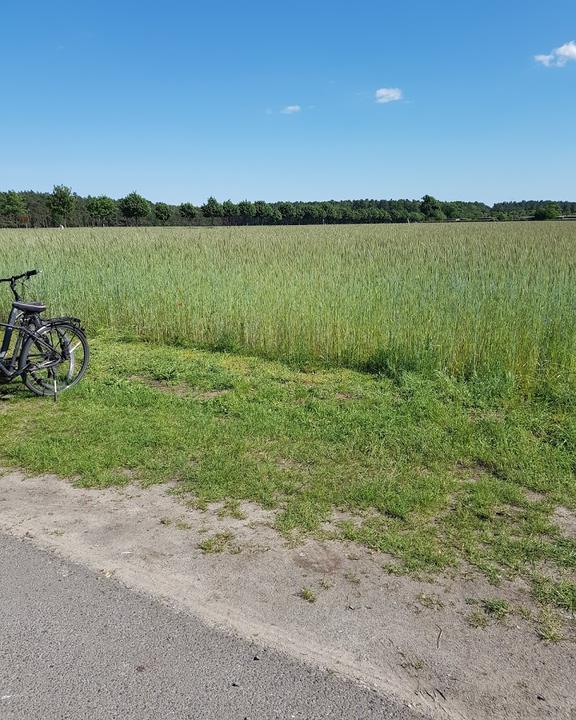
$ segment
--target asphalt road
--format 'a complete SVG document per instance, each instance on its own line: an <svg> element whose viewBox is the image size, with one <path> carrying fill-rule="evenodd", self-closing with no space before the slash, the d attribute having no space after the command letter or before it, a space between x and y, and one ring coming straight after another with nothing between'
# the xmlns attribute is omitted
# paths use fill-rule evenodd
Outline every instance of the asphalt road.
<svg viewBox="0 0 576 720"><path fill-rule="evenodd" d="M120 583L35 548L31 543L0 534L0 720L86 720L131 719L266 720L270 718L416 720L417 716L407 707L392 705L367 688L208 626L186 612L181 612L124 588Z"/></svg>

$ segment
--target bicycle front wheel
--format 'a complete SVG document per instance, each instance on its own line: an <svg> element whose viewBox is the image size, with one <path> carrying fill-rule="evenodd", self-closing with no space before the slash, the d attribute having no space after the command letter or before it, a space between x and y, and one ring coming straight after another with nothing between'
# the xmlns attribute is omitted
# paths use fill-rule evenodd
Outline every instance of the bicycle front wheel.
<svg viewBox="0 0 576 720"><path fill-rule="evenodd" d="M28 338L23 345L20 362L23 382L30 391L41 396L54 396L76 385L85 374L89 360L89 348L85 334L80 328L68 321L55 321L44 326L37 330L35 335Z"/></svg>

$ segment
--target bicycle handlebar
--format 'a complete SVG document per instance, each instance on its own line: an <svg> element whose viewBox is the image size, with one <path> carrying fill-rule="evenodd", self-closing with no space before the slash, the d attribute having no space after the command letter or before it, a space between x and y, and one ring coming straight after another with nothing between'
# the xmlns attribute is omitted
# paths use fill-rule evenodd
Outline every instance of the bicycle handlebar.
<svg viewBox="0 0 576 720"><path fill-rule="evenodd" d="M6 278L0 278L0 282L15 282L23 278L28 279L40 273L40 270L35 269L31 270L25 272L20 275L10 277Z"/></svg>
<svg viewBox="0 0 576 720"><path fill-rule="evenodd" d="M10 287L16 301L21 300L19 293L18 293L16 284L18 280L27 280L31 277L35 276L42 271L35 269L26 272L19 275L6 278L0 278L0 283L6 282L10 283Z"/></svg>

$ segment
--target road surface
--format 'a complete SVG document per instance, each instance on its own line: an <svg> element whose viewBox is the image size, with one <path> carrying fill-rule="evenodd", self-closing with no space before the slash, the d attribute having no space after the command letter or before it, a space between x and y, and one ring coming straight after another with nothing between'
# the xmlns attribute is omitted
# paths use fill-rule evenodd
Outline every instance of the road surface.
<svg viewBox="0 0 576 720"><path fill-rule="evenodd" d="M205 624L193 616L129 590L114 580L36 548L32 543L0 534L0 720L169 720L195 720L342 719L417 720L418 716L407 706L392 705L371 690Z"/></svg>

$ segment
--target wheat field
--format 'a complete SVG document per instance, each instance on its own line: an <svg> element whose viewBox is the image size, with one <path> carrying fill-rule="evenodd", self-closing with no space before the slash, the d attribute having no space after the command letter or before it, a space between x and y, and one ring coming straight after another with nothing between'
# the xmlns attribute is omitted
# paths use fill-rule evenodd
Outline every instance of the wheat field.
<svg viewBox="0 0 576 720"><path fill-rule="evenodd" d="M544 375L573 374L576 332L576 223L533 223L195 228L127 228L0 230L0 277L38 266L44 273L30 283L28 296L46 299L52 314L69 313L82 317L90 333L110 332L126 338L247 353L276 359L389 371L442 369L459 376L487 373L509 373L527 383ZM1 298L9 305L7 287Z"/></svg>

